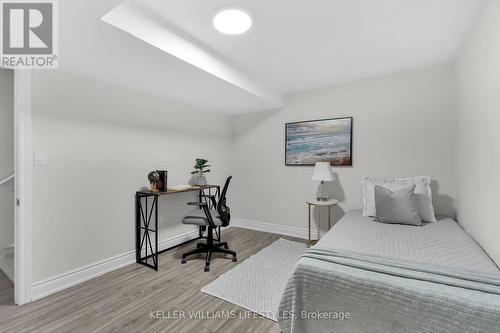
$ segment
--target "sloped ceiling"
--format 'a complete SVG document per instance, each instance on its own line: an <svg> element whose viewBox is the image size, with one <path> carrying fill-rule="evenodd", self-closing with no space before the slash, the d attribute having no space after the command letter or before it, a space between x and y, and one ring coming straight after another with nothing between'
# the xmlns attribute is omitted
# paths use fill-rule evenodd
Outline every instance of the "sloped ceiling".
<svg viewBox="0 0 500 333"><path fill-rule="evenodd" d="M61 68L196 106L212 111L234 114L275 109L282 105L282 97L288 93L451 61L456 55L482 4L481 0L277 0L212 0L208 1L190 0L74 0L59 2L61 22ZM229 36L218 33L211 25L211 19L218 10L227 6L243 8L252 16L254 23L249 32L236 36Z"/></svg>

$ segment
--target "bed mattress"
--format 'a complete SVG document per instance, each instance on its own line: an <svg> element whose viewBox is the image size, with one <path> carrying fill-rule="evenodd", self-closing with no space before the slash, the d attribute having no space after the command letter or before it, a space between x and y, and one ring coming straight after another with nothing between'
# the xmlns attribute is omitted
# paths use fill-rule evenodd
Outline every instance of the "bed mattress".
<svg viewBox="0 0 500 333"><path fill-rule="evenodd" d="M315 248L334 249L412 262L444 267L455 270L471 271L478 273L500 274L500 270L473 238L462 229L454 219L444 217L438 218L438 222L430 223L425 223L421 226L396 225L377 222L372 218L363 216L361 210L351 210L315 245Z"/></svg>
<svg viewBox="0 0 500 333"><path fill-rule="evenodd" d="M430 223L418 227L414 226L383 224L362 216L360 210L348 212L314 247L303 252L287 284L280 301L278 320L281 330L285 333L331 332L342 333L498 333L500 325L500 271L478 244L451 218L440 218L438 222ZM308 315L316 313L322 314L321 321Z"/></svg>

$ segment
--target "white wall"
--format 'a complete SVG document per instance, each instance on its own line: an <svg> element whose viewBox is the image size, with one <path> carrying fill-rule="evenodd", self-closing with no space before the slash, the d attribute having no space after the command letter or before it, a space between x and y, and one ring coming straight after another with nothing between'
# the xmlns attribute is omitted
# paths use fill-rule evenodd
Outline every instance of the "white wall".
<svg viewBox="0 0 500 333"><path fill-rule="evenodd" d="M455 176L453 123L455 119L454 67L450 64L401 73L292 95L285 100L285 109L271 113L253 114L235 117L233 123L232 172L234 176L233 199L235 203L232 208L233 216L247 220L305 228L307 219L305 200L314 198L317 182L309 181L314 167L284 166L284 126L286 122L348 116L354 117L353 142L353 167L334 168L339 181L333 184L333 196L342 202L334 211L336 221L346 211L361 207L360 178L365 175L380 176L407 176L427 174L433 176L434 203L437 213L455 216ZM280 203L284 203L285 211L280 213Z"/></svg>
<svg viewBox="0 0 500 333"><path fill-rule="evenodd" d="M0 68L0 181L14 172L14 78L12 70L4 69ZM2 256L2 248L11 246L14 242L14 181L12 180L7 183L0 186L0 261Z"/></svg>
<svg viewBox="0 0 500 333"><path fill-rule="evenodd" d="M33 135L34 149L46 150L49 164L33 166L33 283L65 272L134 250L134 192L147 182L146 175L150 170L161 169L169 170L169 184L185 184L189 179L189 173L197 157L207 158L214 167L208 177L209 182L222 183L229 174L230 126L229 118L114 86L99 83L60 71L33 71ZM180 224L180 218L186 210L185 202L194 199L195 194L180 194L161 200L160 222L161 228L160 241L193 229Z"/></svg>
<svg viewBox="0 0 500 333"><path fill-rule="evenodd" d="M497 210L499 201L500 181L499 175L500 165L500 2L496 0L486 1L474 30L470 34L457 60L458 76L459 110L458 116L457 139L458 151L457 162L458 172L457 184L458 220L468 230L494 260L500 265L500 223Z"/></svg>

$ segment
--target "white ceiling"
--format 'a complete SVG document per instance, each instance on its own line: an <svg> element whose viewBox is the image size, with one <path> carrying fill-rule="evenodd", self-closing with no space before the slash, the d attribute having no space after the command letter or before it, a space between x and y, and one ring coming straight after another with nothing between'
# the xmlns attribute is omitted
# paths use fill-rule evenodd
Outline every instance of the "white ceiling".
<svg viewBox="0 0 500 333"><path fill-rule="evenodd" d="M74 0L60 2L61 33L60 68L212 110L231 114L279 108L280 97L288 93L450 61L454 58L481 5L483 0L235 0L129 0L124 4L137 11L152 14L144 16L160 24L165 33L170 33L182 38L193 47L218 61L218 67L236 75L229 76L187 60L168 43L160 45L137 34L137 21L122 18L121 22L114 27L99 19L121 3L117 0ZM255 21L252 28L244 35L232 36L220 34L212 28L211 19L218 10L226 6L237 7L247 10Z"/></svg>

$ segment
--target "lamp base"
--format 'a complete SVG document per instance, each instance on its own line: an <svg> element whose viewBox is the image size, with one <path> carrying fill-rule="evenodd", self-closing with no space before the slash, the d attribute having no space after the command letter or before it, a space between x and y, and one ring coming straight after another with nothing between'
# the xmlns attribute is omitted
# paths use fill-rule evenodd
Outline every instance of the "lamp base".
<svg viewBox="0 0 500 333"><path fill-rule="evenodd" d="M316 200L319 201L327 201L330 199L329 197L326 183L323 181L319 184L316 196Z"/></svg>

